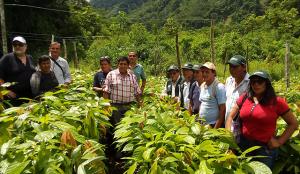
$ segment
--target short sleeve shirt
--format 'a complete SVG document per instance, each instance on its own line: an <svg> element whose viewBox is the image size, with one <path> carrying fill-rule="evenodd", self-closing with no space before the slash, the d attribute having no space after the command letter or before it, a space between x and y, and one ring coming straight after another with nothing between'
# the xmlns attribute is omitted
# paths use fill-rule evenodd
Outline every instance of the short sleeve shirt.
<svg viewBox="0 0 300 174"><path fill-rule="evenodd" d="M240 107L240 117L242 121L242 135L249 139L254 140L261 142L267 143L274 135L276 128L276 123L279 116L283 115L289 111L288 105L284 99L280 97L276 97L273 101L274 102L269 102L270 104L263 105L259 103L255 104L251 97L246 99L242 106L240 106L242 102L244 94L237 101L237 103Z"/></svg>
<svg viewBox="0 0 300 174"><path fill-rule="evenodd" d="M110 94L110 98L112 103L116 103L120 104L123 103L127 103L136 101L136 97L137 95L141 95L141 91L137 83L135 75L131 73L127 73L126 75L121 75L121 74L117 68L116 70L110 71L107 75L104 85L104 91Z"/></svg>
<svg viewBox="0 0 300 174"><path fill-rule="evenodd" d="M249 79L249 74L247 73L244 78L237 87L236 84L235 79L231 76L226 79L225 87L226 93L226 107L225 120L226 120L232 108L236 102L237 99L248 89Z"/></svg>
<svg viewBox="0 0 300 174"><path fill-rule="evenodd" d="M208 86L204 85L204 88L200 87L201 91L200 90L200 95L199 99L201 103L200 108L199 114L200 118L204 118L208 124L215 124L216 122L219 118L219 105L221 104L225 104L226 100L225 86L221 83L219 83L215 86L216 88L215 90L216 92L214 97L212 93L213 82L212 84Z"/></svg>
<svg viewBox="0 0 300 174"><path fill-rule="evenodd" d="M132 69L137 79L138 84L142 78L143 81L144 80L146 80L146 76L142 65L138 64Z"/></svg>

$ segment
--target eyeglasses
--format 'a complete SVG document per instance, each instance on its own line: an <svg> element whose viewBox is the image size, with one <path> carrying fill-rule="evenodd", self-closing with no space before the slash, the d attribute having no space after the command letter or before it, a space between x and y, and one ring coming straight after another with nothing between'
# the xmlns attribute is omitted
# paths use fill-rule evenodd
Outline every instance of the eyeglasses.
<svg viewBox="0 0 300 174"><path fill-rule="evenodd" d="M20 46L18 47L22 47L26 44L20 43L13 43L12 45L15 47Z"/></svg>
<svg viewBox="0 0 300 174"><path fill-rule="evenodd" d="M250 84L252 85L256 84L261 85L266 81L262 79L258 79L256 80L250 80Z"/></svg>

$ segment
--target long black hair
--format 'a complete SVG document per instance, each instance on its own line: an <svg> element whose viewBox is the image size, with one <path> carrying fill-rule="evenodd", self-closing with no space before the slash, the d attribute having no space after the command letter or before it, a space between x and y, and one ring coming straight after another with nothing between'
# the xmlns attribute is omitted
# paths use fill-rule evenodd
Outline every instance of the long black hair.
<svg viewBox="0 0 300 174"><path fill-rule="evenodd" d="M265 105L272 104L276 104L276 94L274 89L269 79L259 77L257 78L262 79L264 80L266 84L266 88L263 94L263 96L259 102L260 104ZM249 88L248 86L247 96L252 99L253 99L253 98L255 94L251 86L251 79L250 77Z"/></svg>

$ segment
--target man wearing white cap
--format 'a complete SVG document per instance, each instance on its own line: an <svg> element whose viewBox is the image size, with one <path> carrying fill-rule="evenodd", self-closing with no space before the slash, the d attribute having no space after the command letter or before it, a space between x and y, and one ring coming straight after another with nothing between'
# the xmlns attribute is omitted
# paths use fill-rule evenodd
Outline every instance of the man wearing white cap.
<svg viewBox="0 0 300 174"><path fill-rule="evenodd" d="M204 81L201 85L200 88L201 90L199 99L201 103L200 108L199 114L200 118L206 119L205 120L207 125L208 124L214 128L219 128L224 126L225 108L226 97L225 86L217 80L216 75L216 69L214 64L210 62L207 62L201 66L201 70Z"/></svg>
<svg viewBox="0 0 300 174"><path fill-rule="evenodd" d="M16 82L16 83L8 87L9 93L5 96L9 99L15 99L21 97L28 97L28 98L32 97L30 85L30 79L31 75L35 72L35 68L31 56L26 54L27 46L26 41L23 37L19 36L13 38L12 44L13 48L13 52L3 56L0 60L0 85L7 82ZM12 103L14 105L18 105L22 103L21 101L13 100Z"/></svg>

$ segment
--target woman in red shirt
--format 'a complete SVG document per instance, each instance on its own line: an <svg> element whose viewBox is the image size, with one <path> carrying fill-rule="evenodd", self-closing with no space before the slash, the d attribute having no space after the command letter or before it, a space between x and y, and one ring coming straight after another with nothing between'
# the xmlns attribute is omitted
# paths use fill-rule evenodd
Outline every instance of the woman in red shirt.
<svg viewBox="0 0 300 174"><path fill-rule="evenodd" d="M274 89L271 83L270 76L265 71L257 71L250 76L249 90L238 99L235 105L232 109L226 122L226 129L230 130L233 119L240 109L240 118L242 122L241 135L239 146L243 151L253 146L263 146L255 151L250 155L267 156L264 158L258 158L255 160L262 162L271 168L277 155L277 148L279 147L287 141L298 127L298 123L295 117L289 108L287 103L283 98L276 96ZM276 137L276 122L280 115L287 124L285 131L280 136ZM246 97L244 101L242 100Z"/></svg>

